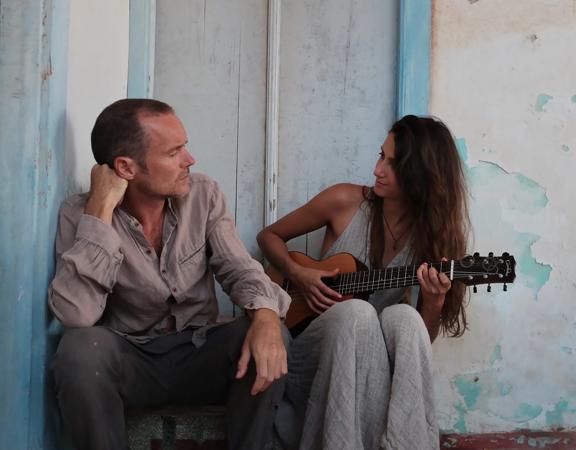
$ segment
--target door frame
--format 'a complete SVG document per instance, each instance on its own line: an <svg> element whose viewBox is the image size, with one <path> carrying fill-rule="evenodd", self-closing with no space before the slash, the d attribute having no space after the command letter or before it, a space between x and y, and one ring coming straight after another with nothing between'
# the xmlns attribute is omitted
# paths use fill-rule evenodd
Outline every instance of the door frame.
<svg viewBox="0 0 576 450"><path fill-rule="evenodd" d="M398 0L399 12L399 27L397 59L396 102L396 117L399 118L407 114L424 115L428 114L430 94L430 71L432 28L432 0ZM277 220L278 208L277 182L278 178L278 139L279 121L278 112L279 98L281 6L281 0L268 0L268 46L267 79L266 144L265 155L266 165L264 224L269 225ZM155 41L156 0L130 0L130 53L128 87L128 97L153 97Z"/></svg>

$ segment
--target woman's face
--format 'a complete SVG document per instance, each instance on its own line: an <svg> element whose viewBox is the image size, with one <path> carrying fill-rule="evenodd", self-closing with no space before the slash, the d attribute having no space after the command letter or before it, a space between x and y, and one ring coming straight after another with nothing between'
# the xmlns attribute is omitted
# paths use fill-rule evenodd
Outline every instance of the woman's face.
<svg viewBox="0 0 576 450"><path fill-rule="evenodd" d="M373 192L380 197L390 199L399 199L401 196L401 192L397 182L396 175L394 171L395 146L393 133L389 133L381 147L380 156L374 169L375 181Z"/></svg>

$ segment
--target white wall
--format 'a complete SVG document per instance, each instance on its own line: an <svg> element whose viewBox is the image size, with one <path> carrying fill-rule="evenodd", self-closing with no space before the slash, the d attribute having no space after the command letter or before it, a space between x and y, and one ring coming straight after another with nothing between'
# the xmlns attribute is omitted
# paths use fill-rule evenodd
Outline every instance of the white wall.
<svg viewBox="0 0 576 450"><path fill-rule="evenodd" d="M129 0L101 0L97 2L88 2L72 0L70 4L69 49L66 157L69 192L73 193L89 189L90 169L94 163L90 143L90 133L97 115L105 106L118 99L126 97L127 87L129 35Z"/></svg>
<svg viewBox="0 0 576 450"><path fill-rule="evenodd" d="M470 330L462 339L444 339L434 344L440 425L442 429L463 432L508 431L522 429L576 428L576 271L574 258L576 213L573 197L576 190L576 29L576 3L571 0L468 0L436 0L434 4L431 93L431 112L446 121L458 139L460 149L466 160L473 198L472 216L475 233L475 247L480 253L510 251L517 259L517 279L506 294L496 285L491 295L479 286L479 294L473 295L468 309Z"/></svg>

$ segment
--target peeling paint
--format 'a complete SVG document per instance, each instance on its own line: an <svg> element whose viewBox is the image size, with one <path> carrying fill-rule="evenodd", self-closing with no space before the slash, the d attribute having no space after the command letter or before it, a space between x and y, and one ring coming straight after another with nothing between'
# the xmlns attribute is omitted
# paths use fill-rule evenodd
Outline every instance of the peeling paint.
<svg viewBox="0 0 576 450"><path fill-rule="evenodd" d="M540 437L534 438L536 437L532 437L528 438L527 443L530 447L535 448L546 448L550 445L556 444L562 440L559 438Z"/></svg>
<svg viewBox="0 0 576 450"><path fill-rule="evenodd" d="M458 414L458 419L456 423L454 425L454 430L462 434L468 433L467 432L467 428L465 418L466 413L466 409L463 404L459 402L459 403L455 405L455 408Z"/></svg>
<svg viewBox="0 0 576 450"><path fill-rule="evenodd" d="M479 165L471 169L471 176L474 182L480 184L488 184L495 188L496 183L503 184L501 192L510 194L504 198L508 208L514 210L519 210L528 213L534 213L538 212L548 204L548 198L545 189L533 180L520 173L509 172L496 163L489 161L480 161ZM500 178L504 175L510 176L511 180Z"/></svg>
<svg viewBox="0 0 576 450"><path fill-rule="evenodd" d="M561 147L564 152L570 152L570 147L567 145L562 145Z"/></svg>
<svg viewBox="0 0 576 450"><path fill-rule="evenodd" d="M517 262L517 271L522 277L516 280L534 291L536 299L541 288L549 279L552 268L548 265L537 261L532 254L532 245L540 239L538 235L531 233L519 233L501 219L502 210L517 211L522 213L535 214L541 212L548 204L548 198L545 189L533 180L520 173L508 172L497 164L489 161L480 161L478 165L472 167L469 171L470 180L475 190L485 193L491 192L496 194L488 194L488 197L482 197L481 202L478 206L484 211L488 208L493 208L500 204L501 211L490 215L491 220L495 220L499 222L485 225L493 228L498 226L503 230L508 229L511 234L510 251L515 253Z"/></svg>
<svg viewBox="0 0 576 450"><path fill-rule="evenodd" d="M573 95L571 98L572 103L576 104L576 95Z"/></svg>
<svg viewBox="0 0 576 450"><path fill-rule="evenodd" d="M553 99L553 97L547 94L539 94L536 100L535 110L538 112L546 112L545 108L544 107L549 101Z"/></svg>
<svg viewBox="0 0 576 450"><path fill-rule="evenodd" d="M472 409L475 407L482 390L482 386L478 382L478 377L474 377L473 379L470 379L470 375L462 375L454 378L454 384L462 398L463 398L467 408Z"/></svg>
<svg viewBox="0 0 576 450"><path fill-rule="evenodd" d="M553 410L546 412L546 425L551 428L560 428L565 426L564 419L564 413L576 413L576 408L570 406L568 401L564 399L560 399L556 404Z"/></svg>
<svg viewBox="0 0 576 450"><path fill-rule="evenodd" d="M516 243L521 250L517 258L517 272L523 275L523 283L528 287L534 290L536 299L540 290L549 279L552 266L536 261L532 254L532 245L538 241L541 237L530 233L519 233L516 238Z"/></svg>
<svg viewBox="0 0 576 450"><path fill-rule="evenodd" d="M501 345L497 344L495 347L490 358L490 362L492 365L497 361L501 361L502 359L502 352Z"/></svg>
<svg viewBox="0 0 576 450"><path fill-rule="evenodd" d="M498 387L501 396L505 396L512 392L513 388L511 384L509 383L498 382L497 385L497 389Z"/></svg>
<svg viewBox="0 0 576 450"><path fill-rule="evenodd" d="M568 355L572 355L574 353L574 349L571 347L563 346L560 348L562 352L566 353Z"/></svg>
<svg viewBox="0 0 576 450"><path fill-rule="evenodd" d="M540 415L543 411L543 407L539 405L535 405L526 403L521 403L516 410L512 419L517 422L526 422L530 420L534 419Z"/></svg>

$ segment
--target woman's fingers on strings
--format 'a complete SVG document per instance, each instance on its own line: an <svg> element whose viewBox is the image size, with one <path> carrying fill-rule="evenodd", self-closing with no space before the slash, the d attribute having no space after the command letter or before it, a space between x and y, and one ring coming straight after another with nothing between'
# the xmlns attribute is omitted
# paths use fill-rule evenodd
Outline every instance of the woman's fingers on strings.
<svg viewBox="0 0 576 450"><path fill-rule="evenodd" d="M442 286L446 291L450 289L451 287L451 282L447 275L443 273L440 273L438 277L439 280Z"/></svg>
<svg viewBox="0 0 576 450"><path fill-rule="evenodd" d="M321 314L323 311L318 308L315 304L315 297L311 296L306 296L306 301L311 310L317 314Z"/></svg>
<svg viewBox="0 0 576 450"><path fill-rule="evenodd" d="M321 294L323 294L327 304L333 305L335 303L337 302L332 299L340 299L342 296L337 292L333 290L324 284L320 287Z"/></svg>
<svg viewBox="0 0 576 450"><path fill-rule="evenodd" d="M314 299L314 301L315 307L321 311L324 311L330 307L332 305L328 302L331 302L331 300L327 299L318 288L314 287L312 289L312 295Z"/></svg>

